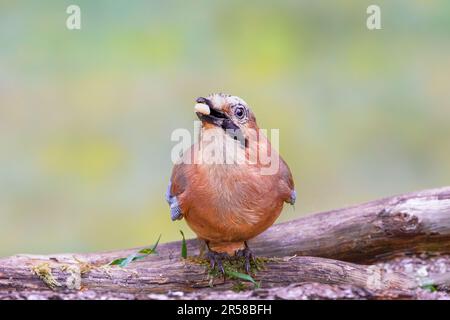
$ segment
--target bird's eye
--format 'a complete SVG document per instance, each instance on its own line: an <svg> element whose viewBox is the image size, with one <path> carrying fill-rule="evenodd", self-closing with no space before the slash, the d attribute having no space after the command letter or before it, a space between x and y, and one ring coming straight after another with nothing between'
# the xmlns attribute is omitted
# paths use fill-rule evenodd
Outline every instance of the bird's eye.
<svg viewBox="0 0 450 320"><path fill-rule="evenodd" d="M242 107L237 107L234 111L235 116L239 119L243 119L245 115L245 109Z"/></svg>

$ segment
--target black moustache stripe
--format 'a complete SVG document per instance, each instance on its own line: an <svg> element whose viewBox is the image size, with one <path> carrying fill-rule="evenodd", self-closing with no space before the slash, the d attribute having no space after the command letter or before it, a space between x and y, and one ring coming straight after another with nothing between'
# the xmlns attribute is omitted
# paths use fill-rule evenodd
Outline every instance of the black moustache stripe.
<svg viewBox="0 0 450 320"><path fill-rule="evenodd" d="M242 145L246 148L248 147L248 139L246 139L243 135L242 130L233 122L229 119L227 119L222 122L222 128L225 130L229 130L225 132L236 140L240 141Z"/></svg>
<svg viewBox="0 0 450 320"><path fill-rule="evenodd" d="M225 130L232 130L237 131L241 129L234 123L234 122L229 119L224 119L222 122L222 128Z"/></svg>

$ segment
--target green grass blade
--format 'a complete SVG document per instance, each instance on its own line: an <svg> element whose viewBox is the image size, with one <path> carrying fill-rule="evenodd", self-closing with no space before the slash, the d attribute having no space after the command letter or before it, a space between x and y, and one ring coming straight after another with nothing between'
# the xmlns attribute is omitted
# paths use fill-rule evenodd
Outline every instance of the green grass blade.
<svg viewBox="0 0 450 320"><path fill-rule="evenodd" d="M120 258L116 259L109 263L109 265L119 265L127 258Z"/></svg>
<svg viewBox="0 0 450 320"><path fill-rule="evenodd" d="M187 246L185 238L185 236L182 230L180 230L180 232L182 236L182 243L181 254L182 258L186 259L187 257Z"/></svg>
<svg viewBox="0 0 450 320"><path fill-rule="evenodd" d="M119 266L123 268L125 267L136 258L137 253L132 253L134 254L131 254L120 263Z"/></svg>
<svg viewBox="0 0 450 320"><path fill-rule="evenodd" d="M232 277L246 281L253 283L256 286L258 286L258 284L250 275L238 272L232 271L226 271L226 274L231 277Z"/></svg>
<svg viewBox="0 0 450 320"><path fill-rule="evenodd" d="M150 248L145 248L135 253L130 254L128 257L124 258L120 258L116 259L109 263L109 265L117 265L123 268L133 261L139 260L145 258L147 255L156 253L156 249L158 245L161 238L161 234L160 234L155 244Z"/></svg>
<svg viewBox="0 0 450 320"><path fill-rule="evenodd" d="M156 249L158 245L161 238L161 234L160 234L156 242L153 246L152 248L147 248L141 249L138 253L142 254L147 255L151 254L156 253Z"/></svg>

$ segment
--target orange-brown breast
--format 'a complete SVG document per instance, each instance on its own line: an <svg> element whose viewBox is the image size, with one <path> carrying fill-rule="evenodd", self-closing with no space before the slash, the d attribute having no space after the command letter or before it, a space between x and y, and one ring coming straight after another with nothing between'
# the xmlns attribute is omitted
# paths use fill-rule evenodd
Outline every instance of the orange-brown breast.
<svg viewBox="0 0 450 320"><path fill-rule="evenodd" d="M237 164L207 164L203 162L199 164L181 164L175 166L172 178L172 191L177 197L183 212L184 217L189 225L199 238L206 240L210 243L215 251L224 251L230 253L237 249L242 248L243 242L261 233L273 224L280 214L284 203L290 197L293 186L291 174L284 161L279 157L280 168L277 173L272 175L261 175L260 165L247 163ZM191 157L199 145L194 145L184 156L195 160L198 155ZM213 132L212 129L204 132ZM248 151L243 150L244 154Z"/></svg>
<svg viewBox="0 0 450 320"><path fill-rule="evenodd" d="M284 202L277 192L273 191L277 189L278 179L274 176L262 176L256 173L254 168L245 166L217 165L197 165L195 174L198 183L190 186L188 195L182 202L188 201L189 207L185 215L186 222L200 238L214 242L227 242L244 241L254 237L272 225L281 212Z"/></svg>

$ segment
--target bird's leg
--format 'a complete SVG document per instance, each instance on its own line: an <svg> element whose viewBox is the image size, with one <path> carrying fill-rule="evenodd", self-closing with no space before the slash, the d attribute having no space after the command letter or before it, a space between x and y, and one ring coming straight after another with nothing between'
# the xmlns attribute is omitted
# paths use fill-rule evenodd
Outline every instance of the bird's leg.
<svg viewBox="0 0 450 320"><path fill-rule="evenodd" d="M222 261L228 257L229 256L225 253L221 253L213 251L208 251L206 254L206 258L210 260L210 263L211 269L214 269L217 264L218 271L219 270L224 276L225 274L225 270L224 270Z"/></svg>
<svg viewBox="0 0 450 320"><path fill-rule="evenodd" d="M199 256L201 257L205 257L205 253L207 246L206 241L202 241L202 239L198 238L199 242Z"/></svg>
<svg viewBox="0 0 450 320"><path fill-rule="evenodd" d="M224 270L222 261L230 256L226 253L217 252L210 249L209 244L208 242L205 242L209 250L206 254L206 258L209 259L211 268L213 271L216 265L217 265L218 270L222 273L225 278L225 270Z"/></svg>
<svg viewBox="0 0 450 320"><path fill-rule="evenodd" d="M248 246L247 242L245 240L244 245L245 243L245 248L236 252L236 257L244 257L245 261L245 269L248 275L250 272L251 261L255 262L254 256L252 252Z"/></svg>

